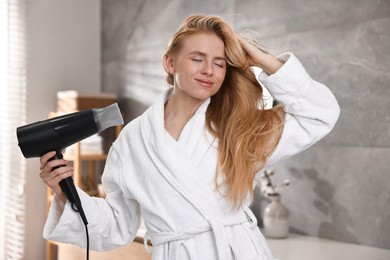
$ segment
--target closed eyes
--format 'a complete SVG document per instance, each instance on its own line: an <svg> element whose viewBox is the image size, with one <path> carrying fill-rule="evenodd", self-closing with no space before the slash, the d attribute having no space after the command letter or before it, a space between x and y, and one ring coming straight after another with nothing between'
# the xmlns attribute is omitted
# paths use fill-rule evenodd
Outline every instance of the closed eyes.
<svg viewBox="0 0 390 260"><path fill-rule="evenodd" d="M190 59L195 62L203 62L203 59L194 58ZM214 62L213 64L221 68L225 67L224 66L223 64L217 63Z"/></svg>

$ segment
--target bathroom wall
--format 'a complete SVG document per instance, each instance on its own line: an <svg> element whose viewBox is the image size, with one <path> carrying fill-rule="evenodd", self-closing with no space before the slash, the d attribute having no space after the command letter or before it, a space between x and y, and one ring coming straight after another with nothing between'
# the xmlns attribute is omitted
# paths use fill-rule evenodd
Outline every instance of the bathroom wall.
<svg viewBox="0 0 390 260"><path fill-rule="evenodd" d="M69 0L65 1L59 0L32 0L27 2L27 49L28 53L27 80L27 123L35 122L47 118L49 111L56 111L56 95L58 91L75 89L84 92L96 92L100 90L101 53L100 36L101 29L100 10L100 1L92 0ZM24 259L45 259L45 241L42 235L47 209L47 190L39 176L39 158L27 160L25 195L26 200L25 231L25 252Z"/></svg>
<svg viewBox="0 0 390 260"><path fill-rule="evenodd" d="M276 53L291 51L300 59L313 78L329 86L339 101L342 111L339 121L334 130L326 138L304 152L278 164L275 168L276 179L290 178L291 186L282 190L282 199L290 212L291 231L305 234L354 243L390 249L390 191L387 187L390 180L390 87L390 1L384 0L359 1L349 0L310 1L306 0L269 1L263 0L231 1L202 0L198 1L102 0L102 90L117 93L120 97L120 105L128 121L141 113L165 87L161 58L169 38L186 16L193 13L218 14L231 22L238 32L247 28L256 31L262 39L264 45ZM262 197L257 187L254 209L260 217L267 198Z"/></svg>

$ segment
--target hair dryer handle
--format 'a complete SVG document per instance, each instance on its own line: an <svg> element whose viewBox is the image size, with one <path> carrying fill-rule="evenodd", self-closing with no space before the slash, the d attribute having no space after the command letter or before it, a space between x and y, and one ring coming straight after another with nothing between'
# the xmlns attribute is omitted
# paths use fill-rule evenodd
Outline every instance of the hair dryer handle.
<svg viewBox="0 0 390 260"><path fill-rule="evenodd" d="M62 190L66 195L68 199L72 206L73 210L74 210L79 213L82 219L85 224L88 224L87 220L81 205L81 201L78 194L74 184L72 176L62 180L59 184ZM73 207L75 206L76 208Z"/></svg>
<svg viewBox="0 0 390 260"><path fill-rule="evenodd" d="M81 200L80 199L73 181L73 177L66 177L68 178L62 180L59 184L62 190L71 204L74 211L79 212L80 215L85 225L89 224L88 223L84 212L81 204ZM50 159L51 160L58 159L62 159L63 157L62 153L57 151L55 156ZM60 166L53 168L54 171L57 167L58 168L63 166Z"/></svg>

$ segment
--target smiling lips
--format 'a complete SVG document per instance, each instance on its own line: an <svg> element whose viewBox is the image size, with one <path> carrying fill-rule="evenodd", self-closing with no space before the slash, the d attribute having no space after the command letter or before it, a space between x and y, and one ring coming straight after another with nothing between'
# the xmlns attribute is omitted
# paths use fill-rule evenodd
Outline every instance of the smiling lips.
<svg viewBox="0 0 390 260"><path fill-rule="evenodd" d="M211 87L213 84L213 82L208 80L198 79L195 80L200 83L202 85L207 87Z"/></svg>

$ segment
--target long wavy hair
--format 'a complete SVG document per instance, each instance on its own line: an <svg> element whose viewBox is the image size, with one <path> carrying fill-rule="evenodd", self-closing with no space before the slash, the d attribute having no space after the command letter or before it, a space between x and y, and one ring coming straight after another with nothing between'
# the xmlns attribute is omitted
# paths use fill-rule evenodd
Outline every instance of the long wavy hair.
<svg viewBox="0 0 390 260"><path fill-rule="evenodd" d="M206 112L206 125L208 129L218 140L218 160L216 176L216 186L220 192L224 189L224 194L234 206L240 207L249 195L253 200L254 177L265 165L280 139L285 114L282 107L278 106L268 109L264 109L263 90L252 71L246 54L238 40L237 35L231 26L220 17L214 16L192 15L186 19L182 25L170 40L166 54L172 58L179 52L186 37L198 33L215 33L224 43L227 62L227 70L225 79L219 91L212 97ZM174 77L169 72L166 79L169 85L174 85Z"/></svg>

